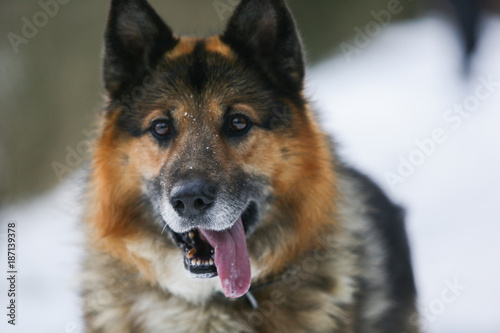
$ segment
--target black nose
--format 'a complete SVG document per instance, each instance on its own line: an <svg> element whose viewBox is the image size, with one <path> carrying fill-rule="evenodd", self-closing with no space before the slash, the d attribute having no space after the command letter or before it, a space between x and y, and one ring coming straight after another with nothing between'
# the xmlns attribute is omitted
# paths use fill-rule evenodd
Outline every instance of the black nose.
<svg viewBox="0 0 500 333"><path fill-rule="evenodd" d="M171 191L170 202L174 209L180 216L188 218L194 218L203 215L207 209L211 207L215 199L216 190L212 184L206 180L202 179L192 179L190 180L184 180L176 184Z"/></svg>

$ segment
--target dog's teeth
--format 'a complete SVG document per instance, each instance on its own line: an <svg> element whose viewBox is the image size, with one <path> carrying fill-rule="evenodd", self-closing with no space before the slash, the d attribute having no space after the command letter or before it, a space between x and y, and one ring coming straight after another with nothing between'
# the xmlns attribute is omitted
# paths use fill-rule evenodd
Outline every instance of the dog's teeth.
<svg viewBox="0 0 500 333"><path fill-rule="evenodd" d="M197 265L201 265L201 260L199 259L197 259L196 263Z"/></svg>
<svg viewBox="0 0 500 333"><path fill-rule="evenodd" d="M192 259L190 263L191 263L192 266L196 266L196 259Z"/></svg>
<svg viewBox="0 0 500 333"><path fill-rule="evenodd" d="M192 259L196 253L196 248L191 249L187 254L187 258L189 259Z"/></svg>
<svg viewBox="0 0 500 333"><path fill-rule="evenodd" d="M211 265L215 264L214 263L213 259L209 259L209 264Z"/></svg>
<svg viewBox="0 0 500 333"><path fill-rule="evenodd" d="M190 231L192 232L189 232L188 236L190 237L188 238L194 239L195 235L194 232Z"/></svg>

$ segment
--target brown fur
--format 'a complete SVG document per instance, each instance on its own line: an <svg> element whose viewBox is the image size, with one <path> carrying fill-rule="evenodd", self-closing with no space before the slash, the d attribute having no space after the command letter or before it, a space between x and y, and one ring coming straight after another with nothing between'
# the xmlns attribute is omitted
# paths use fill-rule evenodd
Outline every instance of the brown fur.
<svg viewBox="0 0 500 333"><path fill-rule="evenodd" d="M311 112L307 111L306 115L296 126L299 136L306 139L294 140L279 137L269 138L264 135L257 136L240 151L228 154L223 151L217 151L217 155L223 156L221 162L229 165L233 163L253 169L257 169L259 174L269 174L273 182L274 195L280 198L277 211L287 211L289 216L294 218L294 229L284 247L259 260L262 266L270 268L269 273L279 273L294 258L300 257L303 253L317 245L318 234L330 227L335 221L333 208L336 196L334 162L329 151L329 144L325 136L316 126ZM166 152L161 152L149 138L132 139L122 136L114 126L120 110L116 110L105 117L103 134L97 144L94 162L94 172L91 182L96 204L95 212L90 219L98 241L105 248L129 263L128 254L120 246L124 239L137 237L141 232L142 220L149 218L135 203L140 202L140 173L157 174L164 160L170 160L174 155L179 154L185 142L180 142L174 147ZM206 117L214 122L220 118L219 108L212 108L213 112ZM189 109L187 105L180 108L180 114ZM162 112L153 112L145 121ZM285 157L281 152L284 148L289 152ZM221 55L228 46L221 46ZM299 115L300 110L293 110Z"/></svg>
<svg viewBox="0 0 500 333"><path fill-rule="evenodd" d="M144 99L133 105L134 114L130 117L130 109L112 98L102 119L102 132L95 147L86 213L88 248L84 277L85 312L88 332L297 332L388 333L379 319L394 311L394 322L401 321L397 327L415 333L419 331L407 319L414 310L413 299L409 299L402 309L397 309L398 303L389 292L388 274L381 263L385 263L385 246L371 223L368 193L361 191L357 180L335 159L329 138L320 128L302 93L295 97L275 95L286 108L287 120L271 130L258 125L244 139L235 143L221 137L220 129L228 112L245 114L257 124L264 123L266 115L254 100L263 94L232 100L234 83L214 80L200 93L180 79L173 87L153 86ZM145 193L144 182L159 177L162 181L179 170L205 171L215 179L229 182L237 171L263 179L270 202L252 235L246 239L252 270L252 292L259 304L259 309L252 309L246 298L228 299L219 293L221 288L217 278L196 281L184 276L181 251L166 233ZM165 63L182 62L196 57L201 48L208 64L218 60L218 66L231 66L253 79L257 76L241 64L240 55L218 35L204 39L189 37L177 38L161 58ZM175 138L164 148L149 131L152 122L169 117L176 125ZM108 89L117 89L116 72L110 71ZM124 129L123 118L140 128L130 132ZM159 78L152 73L153 82Z"/></svg>

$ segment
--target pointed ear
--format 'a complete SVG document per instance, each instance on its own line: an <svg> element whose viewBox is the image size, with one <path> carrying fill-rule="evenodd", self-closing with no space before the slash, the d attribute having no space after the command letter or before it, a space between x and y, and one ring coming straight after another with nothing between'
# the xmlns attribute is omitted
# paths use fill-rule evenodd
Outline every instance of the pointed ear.
<svg viewBox="0 0 500 333"><path fill-rule="evenodd" d="M245 58L260 67L278 87L289 90L293 89L298 92L303 89L303 82L305 73L303 52L301 43L292 14L284 0L242 0L229 22L226 30L222 37L223 41L228 44L238 53L240 57Z"/></svg>
<svg viewBox="0 0 500 333"><path fill-rule="evenodd" d="M152 70L158 63L165 52L174 47L178 41L173 35L171 30L163 21L146 0L112 0L105 38L104 73L105 87L112 98L117 98L122 94L128 92L141 82L148 70Z"/></svg>

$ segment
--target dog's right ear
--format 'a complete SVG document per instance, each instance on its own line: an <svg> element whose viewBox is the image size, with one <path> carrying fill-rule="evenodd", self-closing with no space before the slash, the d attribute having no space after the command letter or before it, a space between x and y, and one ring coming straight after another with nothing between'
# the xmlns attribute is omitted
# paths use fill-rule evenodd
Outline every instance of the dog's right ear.
<svg viewBox="0 0 500 333"><path fill-rule="evenodd" d="M129 92L143 80L148 70L152 70L159 62L165 52L175 47L178 41L173 35L172 31L163 21L146 0L112 0L105 39L104 74L105 87L112 98L118 98L123 94Z"/></svg>

